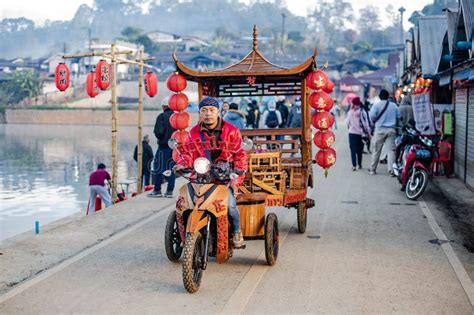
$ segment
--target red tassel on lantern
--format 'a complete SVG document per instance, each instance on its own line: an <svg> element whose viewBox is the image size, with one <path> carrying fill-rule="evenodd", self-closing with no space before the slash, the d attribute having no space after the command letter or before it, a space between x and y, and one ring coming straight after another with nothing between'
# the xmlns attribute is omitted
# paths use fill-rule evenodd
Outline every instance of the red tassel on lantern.
<svg viewBox="0 0 474 315"><path fill-rule="evenodd" d="M186 79L184 75L178 73L174 73L168 77L166 84L167 84L168 89L174 92L179 92L185 89L187 85L187 83Z"/></svg>
<svg viewBox="0 0 474 315"><path fill-rule="evenodd" d="M104 90L106 90L109 86L111 82L111 67L109 63L108 64L105 60L101 60L97 63L96 68L96 83L99 89Z"/></svg>
<svg viewBox="0 0 474 315"><path fill-rule="evenodd" d="M99 89L96 84L96 76L95 71L91 71L88 75L86 81L86 91L89 96L93 98L99 94Z"/></svg>
<svg viewBox="0 0 474 315"><path fill-rule="evenodd" d="M178 94L174 94L170 97L169 102L169 108L174 111L181 111L187 108L189 103L188 98L186 95L187 94L180 93Z"/></svg>
<svg viewBox="0 0 474 315"><path fill-rule="evenodd" d="M187 139L189 135L189 133L187 131L183 130L176 130L171 136L171 138L177 139L178 143L184 143Z"/></svg>
<svg viewBox="0 0 474 315"><path fill-rule="evenodd" d="M333 106L334 103L332 98L325 92L321 91L317 92L314 92L310 95L309 100L310 106L315 109L317 110L330 111Z"/></svg>
<svg viewBox="0 0 474 315"><path fill-rule="evenodd" d="M186 129L189 125L190 117L189 113L185 112L179 112L171 115L170 119L170 123L173 128L177 130L179 130Z"/></svg>
<svg viewBox="0 0 474 315"><path fill-rule="evenodd" d="M158 83L156 75L153 72L149 71L144 75L145 90L146 94L150 97L154 97L157 94L158 90Z"/></svg>
<svg viewBox="0 0 474 315"><path fill-rule="evenodd" d="M326 111L321 111L323 112L318 112L314 113L311 119L311 122L314 127L321 130L326 130L330 128L331 128L334 123L334 118L330 113Z"/></svg>
<svg viewBox="0 0 474 315"><path fill-rule="evenodd" d="M55 82L56 86L59 91L64 91L69 87L70 81L70 73L69 69L65 63L59 63L56 68L55 71Z"/></svg>
<svg viewBox="0 0 474 315"><path fill-rule="evenodd" d="M321 90L326 86L329 79L328 78L327 74L321 70L317 70L309 73L306 78L306 83L309 88L313 90L317 90L317 91Z"/></svg>
<svg viewBox="0 0 474 315"><path fill-rule="evenodd" d="M335 134L331 131L319 131L315 134L314 139L314 143L318 148L322 149L326 149L330 147L335 141Z"/></svg>

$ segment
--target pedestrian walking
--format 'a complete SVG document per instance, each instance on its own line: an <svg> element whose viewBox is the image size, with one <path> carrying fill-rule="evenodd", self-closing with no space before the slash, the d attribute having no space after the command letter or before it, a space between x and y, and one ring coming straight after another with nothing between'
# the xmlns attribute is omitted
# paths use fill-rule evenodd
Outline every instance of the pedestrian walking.
<svg viewBox="0 0 474 315"><path fill-rule="evenodd" d="M369 113L370 118L375 127L374 133L372 161L369 171L370 174L375 175L383 146L387 154L387 168L390 175L395 176L393 172L393 165L395 156L395 139L397 132L396 128L397 128L400 117L400 112L397 105L393 102L389 102L389 94L387 90L382 89L379 94L380 101L373 105Z"/></svg>
<svg viewBox="0 0 474 315"><path fill-rule="evenodd" d="M110 174L106 171L106 167L104 163L99 163L96 170L90 174L89 181L89 189L90 195L88 211L89 214L93 214L95 211L95 206L96 196L99 196L106 207L112 206L111 197L105 185L105 181L107 181L111 187L110 182L111 178Z"/></svg>
<svg viewBox="0 0 474 315"><path fill-rule="evenodd" d="M296 98L294 105L291 107L288 120L288 127L291 128L301 128L302 124L301 104L301 100L299 97L297 100ZM299 136L297 135L293 135L292 138L294 140L299 138ZM292 144L292 149L295 150L294 144ZM291 153L292 158L294 155L294 153Z"/></svg>
<svg viewBox="0 0 474 315"><path fill-rule="evenodd" d="M172 198L175 184L175 175L171 170L175 164L172 155L172 149L169 147L168 142L170 140L171 136L175 130L170 124L169 119L173 112L168 106L169 98L165 98L162 102L163 113L159 114L157 118L154 129L154 133L157 139L158 144L158 148L153 161L153 181L154 187L153 191L148 194L149 197L163 197L161 189L164 177L167 181L167 188L164 196L168 198ZM163 175L167 170L170 175Z"/></svg>
<svg viewBox="0 0 474 315"><path fill-rule="evenodd" d="M369 126L368 135L365 139L363 137L363 141L366 147L369 154L372 154L371 147L371 140L373 136L374 130L374 126L370 118L367 118ZM371 105L369 101L367 100L365 100L363 106L362 105L362 110L364 111L366 116L369 117L369 114ZM363 151L363 154L365 154L368 152Z"/></svg>
<svg viewBox="0 0 474 315"><path fill-rule="evenodd" d="M273 128L278 128L282 123L282 116L279 110L277 110L275 101L271 100L268 103L268 109L264 111L263 115L262 116L262 123L264 128L275 129Z"/></svg>
<svg viewBox="0 0 474 315"><path fill-rule="evenodd" d="M362 169L362 155L364 143L363 142L363 138L368 136L369 127L368 118L365 112L362 108L362 104L359 97L356 97L351 100L351 107L348 113L346 120L346 124L348 128L349 132L349 142L351 155L352 169L354 171L358 169Z"/></svg>
<svg viewBox="0 0 474 315"><path fill-rule="evenodd" d="M281 128L285 128L288 126L289 110L285 103L285 98L284 96L280 96L278 101L276 103L276 108L281 114L281 122L278 127Z"/></svg>
<svg viewBox="0 0 474 315"><path fill-rule="evenodd" d="M146 186L150 184L151 174L151 165L154 156L152 148L149 143L150 143L150 139L149 135L145 135L143 138L142 145L142 174L143 186ZM138 144L135 148L133 157L135 161L139 161L137 160L138 150Z"/></svg>
<svg viewBox="0 0 474 315"><path fill-rule="evenodd" d="M227 113L223 118L226 121L230 123L236 127L241 130L245 128L246 124L245 119L245 114L237 109L240 107L236 103L232 103L229 105L229 109Z"/></svg>
<svg viewBox="0 0 474 315"><path fill-rule="evenodd" d="M255 118L254 125L253 123L253 128L256 129L258 128L260 119L261 117L261 113L257 100L252 100L251 104L254 112Z"/></svg>
<svg viewBox="0 0 474 315"><path fill-rule="evenodd" d="M229 110L230 106L229 102L225 101L224 103L223 101L222 107L220 113L221 111L221 117L224 117L227 113Z"/></svg>

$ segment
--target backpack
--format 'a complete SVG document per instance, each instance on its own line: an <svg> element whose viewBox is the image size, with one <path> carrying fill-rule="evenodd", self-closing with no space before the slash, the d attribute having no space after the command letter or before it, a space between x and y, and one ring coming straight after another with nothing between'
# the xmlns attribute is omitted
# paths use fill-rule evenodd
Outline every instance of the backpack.
<svg viewBox="0 0 474 315"><path fill-rule="evenodd" d="M270 128L275 128L279 125L276 110L274 111L269 111L266 119L265 124Z"/></svg>

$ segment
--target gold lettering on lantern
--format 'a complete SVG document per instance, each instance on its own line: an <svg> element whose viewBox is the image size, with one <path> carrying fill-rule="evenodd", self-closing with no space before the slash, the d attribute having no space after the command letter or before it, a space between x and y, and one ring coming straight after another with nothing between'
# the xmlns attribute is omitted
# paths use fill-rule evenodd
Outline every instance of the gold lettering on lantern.
<svg viewBox="0 0 474 315"><path fill-rule="evenodd" d="M319 98L318 101L318 108L324 108L326 107L326 103L323 98Z"/></svg>
<svg viewBox="0 0 474 315"><path fill-rule="evenodd" d="M315 87L316 86L321 88L324 87L325 83L324 85L324 79L323 77L319 75L317 80L314 80Z"/></svg>
<svg viewBox="0 0 474 315"><path fill-rule="evenodd" d="M326 141L327 146L331 146L335 141L333 136L331 136L327 138Z"/></svg>
<svg viewBox="0 0 474 315"><path fill-rule="evenodd" d="M109 67L105 66L102 66L101 68L101 72L104 74L108 74L109 72Z"/></svg>
<svg viewBox="0 0 474 315"><path fill-rule="evenodd" d="M67 72L65 71L67 70L61 69L59 72L59 76L61 77L65 77Z"/></svg>
<svg viewBox="0 0 474 315"><path fill-rule="evenodd" d="M333 165L334 164L336 160L333 154L331 154L327 156L327 162L329 165Z"/></svg>
<svg viewBox="0 0 474 315"><path fill-rule="evenodd" d="M326 118L321 119L318 123L318 126L321 128L328 128L328 123Z"/></svg>
<svg viewBox="0 0 474 315"><path fill-rule="evenodd" d="M101 81L104 82L108 82L109 80L109 76L106 74L102 74L101 77Z"/></svg>

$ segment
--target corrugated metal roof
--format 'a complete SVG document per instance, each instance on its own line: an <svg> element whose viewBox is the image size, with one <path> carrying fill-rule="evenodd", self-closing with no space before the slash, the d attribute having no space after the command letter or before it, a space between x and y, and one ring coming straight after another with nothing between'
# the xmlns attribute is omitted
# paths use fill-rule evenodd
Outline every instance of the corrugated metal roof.
<svg viewBox="0 0 474 315"><path fill-rule="evenodd" d="M473 40L474 26L474 1L472 0L461 0L461 4L463 12L464 18L465 27L466 27L467 40Z"/></svg>
<svg viewBox="0 0 474 315"><path fill-rule="evenodd" d="M457 8L455 9L448 9L446 13L447 19L447 23L449 50L451 54L453 50L453 43L455 35L456 29L456 23L458 14L458 10Z"/></svg>
<svg viewBox="0 0 474 315"><path fill-rule="evenodd" d="M447 20L446 16L428 16L424 17L421 17L419 21L419 29L420 49L421 65L423 74L436 74L438 64L441 56L443 39L447 31Z"/></svg>

